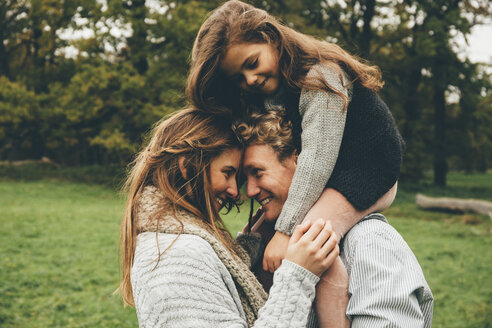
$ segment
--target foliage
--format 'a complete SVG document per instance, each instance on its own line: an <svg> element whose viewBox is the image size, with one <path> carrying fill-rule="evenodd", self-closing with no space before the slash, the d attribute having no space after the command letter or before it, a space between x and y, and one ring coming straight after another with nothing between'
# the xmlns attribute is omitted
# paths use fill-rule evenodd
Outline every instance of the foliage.
<svg viewBox="0 0 492 328"><path fill-rule="evenodd" d="M101 185L118 191L123 185L126 172L126 168L116 165L93 165L80 167L68 166L59 166L52 163L26 163L22 165L0 165L0 176L6 181L14 181L31 182L35 181L48 180L52 182L60 181L76 183L95 184Z"/></svg>
<svg viewBox="0 0 492 328"><path fill-rule="evenodd" d="M136 0L112 1L82 0L68 1L34 0L12 1L0 1L0 159L15 159L49 157L57 162L76 165L126 163L140 146L142 136L160 118L186 105L184 91L193 41L203 20L221 1L196 1ZM472 64L462 56L462 50L456 40L467 36L474 25L490 21L492 13L486 1L449 0L423 1L342 0L338 1L305 0L259 1L248 1L280 17L284 23L301 31L339 44L346 49L380 66L386 83L381 95L393 112L408 147L401 177L412 181L423 178L426 170L432 167L437 184L445 184L447 168L484 172L490 166L492 141L490 133L491 81L484 65Z"/></svg>
<svg viewBox="0 0 492 328"><path fill-rule="evenodd" d="M42 155L36 153L42 146L42 136L46 130L46 124L41 120L48 115L43 115L37 95L32 91L27 89L25 85L11 81L4 76L0 76L0 140L5 141L0 144L0 154L8 151L10 156L23 156L22 152L29 153L36 155Z"/></svg>
<svg viewBox="0 0 492 328"><path fill-rule="evenodd" d="M434 1L403 1L393 2L370 0L354 0L327 2L314 0L304 14L309 24L313 24L340 43L344 47L381 66L386 84L381 94L394 113L404 138L407 143L407 152L403 169L403 179L413 180L422 178L424 170L432 165L434 169L435 183L445 185L449 157L473 150L469 143L464 148L452 147L457 141L456 134L452 133L449 118L452 111L452 104L447 103L446 96L451 89L460 94L461 100L474 97L483 87L490 91L490 79L481 79L477 86L478 68L467 60L460 59L460 50L456 42L457 38L468 34L473 25L490 19L492 12L487 3L482 1L475 2L446 0ZM469 170L478 169L477 163L467 162ZM467 126L466 133L472 133L471 123L463 122ZM472 107L457 110L475 110L476 105Z"/></svg>

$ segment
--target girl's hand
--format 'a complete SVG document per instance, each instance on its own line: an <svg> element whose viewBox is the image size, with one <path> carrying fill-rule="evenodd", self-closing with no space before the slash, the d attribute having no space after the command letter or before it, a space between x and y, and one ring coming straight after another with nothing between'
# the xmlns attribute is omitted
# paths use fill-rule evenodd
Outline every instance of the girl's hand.
<svg viewBox="0 0 492 328"><path fill-rule="evenodd" d="M280 267L281 263L285 256L286 251L291 237L281 232L277 231L266 247L263 258L263 269L272 273L279 267Z"/></svg>
<svg viewBox="0 0 492 328"><path fill-rule="evenodd" d="M333 263L339 254L339 249L338 244L331 227L329 223L325 223L322 219L318 219L313 223L309 222L305 222L295 228L293 235L291 236L285 256L285 259L295 263L310 271L320 277Z"/></svg>

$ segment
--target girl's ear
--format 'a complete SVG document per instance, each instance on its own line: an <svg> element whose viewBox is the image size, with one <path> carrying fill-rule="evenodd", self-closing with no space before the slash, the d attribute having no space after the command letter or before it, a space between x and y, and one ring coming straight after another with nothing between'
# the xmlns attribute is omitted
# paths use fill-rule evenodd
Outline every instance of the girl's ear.
<svg viewBox="0 0 492 328"><path fill-rule="evenodd" d="M185 156L181 155L178 159L178 163L180 171L182 175L185 180L188 180L188 173L187 169L184 164L185 158Z"/></svg>

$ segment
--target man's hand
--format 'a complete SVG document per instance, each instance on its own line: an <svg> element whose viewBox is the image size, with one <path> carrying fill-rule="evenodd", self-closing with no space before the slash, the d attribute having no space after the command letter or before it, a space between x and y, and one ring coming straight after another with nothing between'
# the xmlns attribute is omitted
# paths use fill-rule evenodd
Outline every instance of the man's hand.
<svg viewBox="0 0 492 328"><path fill-rule="evenodd" d="M272 273L280 266L283 259L284 259L288 244L291 237L283 233L277 231L271 240L268 244L265 250L263 260L263 269Z"/></svg>

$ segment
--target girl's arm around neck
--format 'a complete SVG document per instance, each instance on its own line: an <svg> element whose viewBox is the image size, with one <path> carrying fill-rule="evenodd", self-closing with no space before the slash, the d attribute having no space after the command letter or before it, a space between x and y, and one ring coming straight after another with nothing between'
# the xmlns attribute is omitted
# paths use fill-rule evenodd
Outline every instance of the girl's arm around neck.
<svg viewBox="0 0 492 328"><path fill-rule="evenodd" d="M329 93L322 91L310 91L302 90L299 107L302 118L302 133L301 138L302 150L298 158L297 167L289 191L288 197L276 224L276 230L291 236L294 227L302 221L310 209L318 199L330 177L335 165L342 140L345 124L347 111L343 110L344 106L344 100L333 93ZM348 97L348 90L343 86L338 74L335 70L321 66L315 66L324 73L324 78L334 87L340 90ZM317 74L312 72L308 74ZM348 83L347 79L344 84Z"/></svg>

